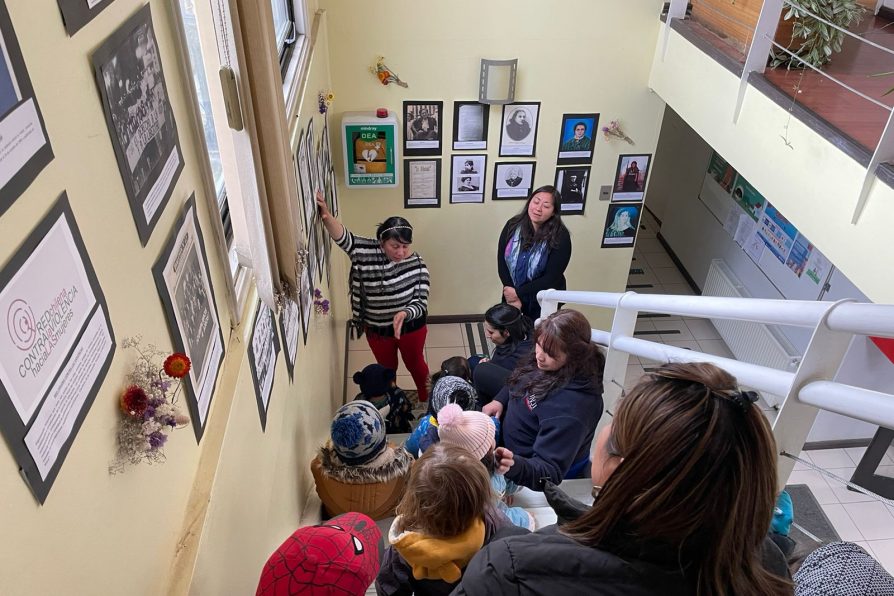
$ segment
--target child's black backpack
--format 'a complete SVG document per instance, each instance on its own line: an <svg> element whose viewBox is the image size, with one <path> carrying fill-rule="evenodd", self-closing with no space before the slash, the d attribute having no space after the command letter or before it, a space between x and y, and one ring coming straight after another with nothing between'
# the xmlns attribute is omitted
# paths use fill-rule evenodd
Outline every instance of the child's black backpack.
<svg viewBox="0 0 894 596"><path fill-rule="evenodd" d="M388 393L390 400L390 411L386 418L386 431L388 434L399 433L408 433L412 432L412 421L416 419L412 412L412 404L407 397L404 391L396 386L389 389Z"/></svg>

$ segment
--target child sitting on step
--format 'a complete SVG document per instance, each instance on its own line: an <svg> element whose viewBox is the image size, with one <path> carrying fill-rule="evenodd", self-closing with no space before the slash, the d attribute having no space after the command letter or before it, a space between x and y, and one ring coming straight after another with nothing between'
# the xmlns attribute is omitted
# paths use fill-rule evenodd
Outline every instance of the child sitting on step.
<svg viewBox="0 0 894 596"><path fill-rule="evenodd" d="M415 457L419 457L432 444L438 442L437 425L437 413L446 405L451 403L459 405L463 410L471 410L475 408L477 395L470 383L458 376L444 375L437 379L431 388L428 411L421 419L419 424L406 441L404 447Z"/></svg>
<svg viewBox="0 0 894 596"><path fill-rule="evenodd" d="M416 418L412 413L412 405L403 390L397 386L395 371L378 364L370 364L361 371L357 372L353 375L353 381L360 387L361 393L356 396L354 400L365 400L371 402L381 413L385 421L387 434L400 433L408 433L412 431L411 421Z"/></svg>

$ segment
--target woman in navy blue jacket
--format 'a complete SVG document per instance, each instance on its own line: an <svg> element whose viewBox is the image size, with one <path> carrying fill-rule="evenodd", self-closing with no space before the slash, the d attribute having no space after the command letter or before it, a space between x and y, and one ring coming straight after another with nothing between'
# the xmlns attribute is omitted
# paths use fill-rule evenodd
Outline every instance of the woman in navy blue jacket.
<svg viewBox="0 0 894 596"><path fill-rule="evenodd" d="M605 358L600 348L591 342L591 326L582 314L573 310L562 310L544 319L534 333L535 352L520 364L510 376L504 389L482 410L489 415L503 416L503 443L514 455L515 463L505 475L508 481L536 490L542 490L544 479L559 484L564 478L579 478L589 465L590 445L603 410L602 381Z"/></svg>
<svg viewBox="0 0 894 596"><path fill-rule="evenodd" d="M528 356L533 350L533 326L531 320L514 306L502 302L490 308L485 313L484 329L495 348L490 358L477 360L473 372L473 384L477 392L481 406L490 402L500 391L520 360ZM469 359L471 365L474 357Z"/></svg>

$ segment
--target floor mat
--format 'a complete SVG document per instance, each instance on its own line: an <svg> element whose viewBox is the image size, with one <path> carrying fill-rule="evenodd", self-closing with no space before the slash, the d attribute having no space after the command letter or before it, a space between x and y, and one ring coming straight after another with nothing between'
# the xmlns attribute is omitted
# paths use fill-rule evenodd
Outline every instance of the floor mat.
<svg viewBox="0 0 894 596"><path fill-rule="evenodd" d="M786 485L786 490L792 498L794 515L794 522L819 539L824 543L839 541L840 537L808 486L803 484ZM796 543L795 556L804 556L822 545L793 525L790 532L790 536Z"/></svg>

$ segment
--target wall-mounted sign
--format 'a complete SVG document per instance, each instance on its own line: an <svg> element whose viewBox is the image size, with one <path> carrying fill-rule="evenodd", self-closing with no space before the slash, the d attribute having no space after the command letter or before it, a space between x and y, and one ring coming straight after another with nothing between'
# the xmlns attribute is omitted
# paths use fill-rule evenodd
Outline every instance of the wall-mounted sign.
<svg viewBox="0 0 894 596"><path fill-rule="evenodd" d="M342 119L343 141L345 153L345 184L350 188L375 187L393 187L398 185L397 163L398 159L398 119L392 115L378 119L374 114L361 112L345 113Z"/></svg>

